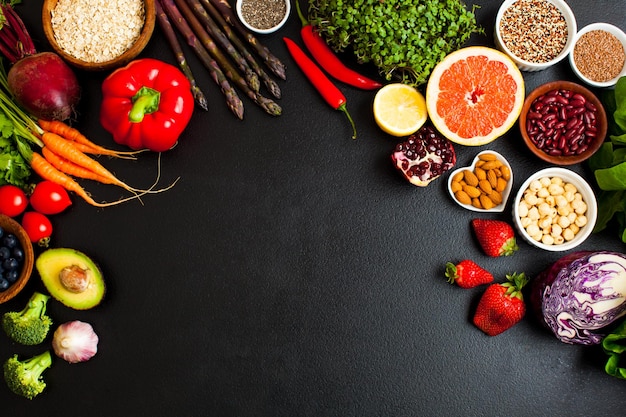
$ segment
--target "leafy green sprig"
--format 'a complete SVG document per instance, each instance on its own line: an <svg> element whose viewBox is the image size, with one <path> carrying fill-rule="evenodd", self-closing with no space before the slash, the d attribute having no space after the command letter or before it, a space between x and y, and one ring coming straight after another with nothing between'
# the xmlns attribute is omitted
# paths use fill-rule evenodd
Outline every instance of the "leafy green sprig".
<svg viewBox="0 0 626 417"><path fill-rule="evenodd" d="M475 8L469 11L461 0L424 0L407 2L402 0L309 0L309 20L337 53L351 49L360 63L372 63L378 68L381 75L387 80L398 79L408 84L419 86L426 83L432 70L447 54L462 47L473 33L485 33L477 24L474 12Z"/></svg>

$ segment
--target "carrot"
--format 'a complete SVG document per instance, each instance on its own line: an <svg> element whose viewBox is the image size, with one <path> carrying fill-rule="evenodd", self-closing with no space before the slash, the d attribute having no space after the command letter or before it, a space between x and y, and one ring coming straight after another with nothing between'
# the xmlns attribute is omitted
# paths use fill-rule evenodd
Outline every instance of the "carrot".
<svg viewBox="0 0 626 417"><path fill-rule="evenodd" d="M115 184L131 192L140 191L145 191L136 189L128 185L119 179L102 165L84 153L76 149L73 145L73 143L54 133L45 131L41 138L42 142L52 152L64 158L77 165L87 169L103 177L108 179L110 184Z"/></svg>
<svg viewBox="0 0 626 417"><path fill-rule="evenodd" d="M125 152L112 150L101 146L94 143L77 129L72 127L61 121L57 120L49 121L47 120L39 119L38 124L44 131L54 133L68 140L80 145L81 150L86 153L110 156L122 158L134 159L133 155L144 151L137 151Z"/></svg>
<svg viewBox="0 0 626 417"><path fill-rule="evenodd" d="M140 196L136 195L118 200L113 202L104 203L96 202L73 178L57 169L41 155L33 151L30 163L32 170L39 175L43 179L57 183L69 191L73 192L82 198L91 205L97 207L107 207L122 203L139 197Z"/></svg>
<svg viewBox="0 0 626 417"><path fill-rule="evenodd" d="M93 180L105 184L113 184L110 180L70 161L56 154L46 147L44 146L41 151L44 158L54 167L60 171L71 176L86 179Z"/></svg>

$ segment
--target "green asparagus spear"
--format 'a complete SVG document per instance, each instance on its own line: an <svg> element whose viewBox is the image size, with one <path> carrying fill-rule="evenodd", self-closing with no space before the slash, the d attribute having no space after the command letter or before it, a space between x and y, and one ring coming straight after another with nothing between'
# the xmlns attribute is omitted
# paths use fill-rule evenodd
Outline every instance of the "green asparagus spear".
<svg viewBox="0 0 626 417"><path fill-rule="evenodd" d="M286 79L285 68L284 64L275 56L271 52L268 48L258 41L256 37L241 24L235 14L227 0L210 0L213 5L221 12L227 22L229 23L238 31L263 59L265 63L272 71L276 75L282 79Z"/></svg>
<svg viewBox="0 0 626 417"><path fill-rule="evenodd" d="M203 7L198 1L192 0L186 0L188 8L191 8L197 18L203 25L209 35L232 59L252 90L258 93L260 89L260 82L257 73L253 71L247 62L234 47L224 33L220 29L206 12Z"/></svg>
<svg viewBox="0 0 626 417"><path fill-rule="evenodd" d="M270 99L266 98L252 90L215 43L208 33L203 27L201 22L196 18L191 8L187 5L186 0L174 0L174 1L180 12L202 44L220 66L226 76L242 90L250 98L269 114L275 116L279 116L282 112L281 107Z"/></svg>
<svg viewBox="0 0 626 417"><path fill-rule="evenodd" d="M210 55L199 41L175 5L173 0L158 0L165 11L170 20L178 30L208 70L213 79L221 89L225 96L227 105L231 110L239 119L243 119L244 108L242 102L237 93L213 58Z"/></svg>
<svg viewBox="0 0 626 417"><path fill-rule="evenodd" d="M208 111L208 103L206 97L197 84L194 76L188 64L181 45L173 28L169 19L162 8L159 1L155 2L157 20L161 29L165 35L168 42L175 56L181 71L185 74L191 85L191 90L196 102L203 110Z"/></svg>
<svg viewBox="0 0 626 417"><path fill-rule="evenodd" d="M280 99L282 94L278 83L271 78L263 69L256 59L246 47L242 41L227 22L219 11L213 6L209 0L194 0L200 2L204 8L218 25L220 26L223 32L231 42L239 51L242 56L248 61L251 67L258 75L274 98Z"/></svg>

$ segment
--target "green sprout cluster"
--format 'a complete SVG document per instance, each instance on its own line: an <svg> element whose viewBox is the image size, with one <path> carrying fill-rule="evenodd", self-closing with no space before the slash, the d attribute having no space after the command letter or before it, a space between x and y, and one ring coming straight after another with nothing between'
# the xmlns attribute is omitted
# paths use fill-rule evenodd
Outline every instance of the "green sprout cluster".
<svg viewBox="0 0 626 417"><path fill-rule="evenodd" d="M448 54L462 47L473 33L483 33L482 29L477 25L474 10L468 10L462 0L421 0L417 1L395 0L309 0L309 22L318 29L321 35L336 52L352 50L360 63L373 63L386 80L398 79L405 83L417 86L425 84L434 67Z"/></svg>

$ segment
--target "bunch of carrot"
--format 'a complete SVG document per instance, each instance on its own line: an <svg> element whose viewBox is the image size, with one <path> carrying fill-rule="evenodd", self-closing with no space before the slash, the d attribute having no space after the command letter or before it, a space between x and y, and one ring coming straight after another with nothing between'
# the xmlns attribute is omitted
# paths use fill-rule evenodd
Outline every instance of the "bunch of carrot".
<svg viewBox="0 0 626 417"><path fill-rule="evenodd" d="M78 130L60 121L54 121L38 120L37 125L42 129L36 133L42 144L41 153L33 152L30 160L30 164L34 172L44 179L52 181L75 193L93 206L104 207L113 205L136 198L148 192L154 192L152 188L145 190L133 188L118 178L90 155L103 155L122 158L131 158L138 152L118 152L95 144ZM133 196L112 202L105 203L97 202L84 190L74 178L79 178L92 180L105 184L115 185L133 193Z"/></svg>

